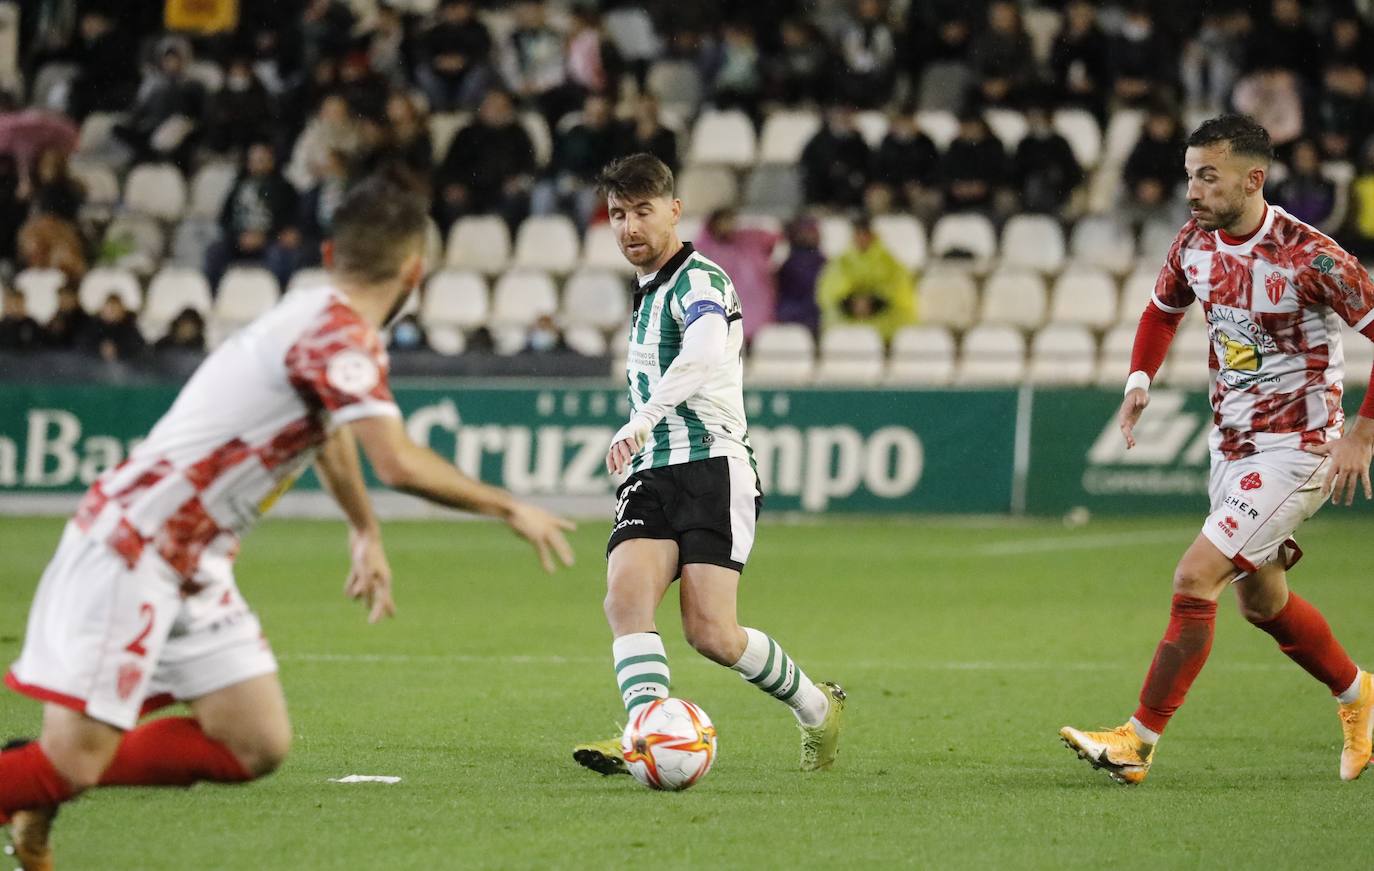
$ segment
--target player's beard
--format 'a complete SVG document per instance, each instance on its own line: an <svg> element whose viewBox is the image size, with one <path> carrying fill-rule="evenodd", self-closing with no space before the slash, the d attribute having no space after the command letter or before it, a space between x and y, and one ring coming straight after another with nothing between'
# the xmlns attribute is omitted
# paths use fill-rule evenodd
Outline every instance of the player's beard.
<svg viewBox="0 0 1374 871"><path fill-rule="evenodd" d="M1205 215L1199 215L1196 219L1199 226L1209 232L1224 229L1233 225L1242 217L1245 206L1245 199L1242 193L1236 200L1229 202L1225 208L1219 209L1206 209ZM1189 207L1195 207L1191 202Z"/></svg>

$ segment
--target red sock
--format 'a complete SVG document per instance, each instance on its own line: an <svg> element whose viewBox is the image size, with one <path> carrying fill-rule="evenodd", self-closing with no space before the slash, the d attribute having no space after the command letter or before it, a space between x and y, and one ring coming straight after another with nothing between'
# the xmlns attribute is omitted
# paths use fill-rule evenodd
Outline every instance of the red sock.
<svg viewBox="0 0 1374 871"><path fill-rule="evenodd" d="M1183 702L1189 688L1205 663L1212 644L1217 603L1213 601L1176 594L1172 599L1169 625L1156 651L1140 695L1140 704L1134 716L1145 727L1157 733L1163 732L1169 720Z"/></svg>
<svg viewBox="0 0 1374 871"><path fill-rule="evenodd" d="M73 792L51 763L37 742L33 742L21 747L0 753L0 823L8 823L10 814L15 811L58 804L72 797Z"/></svg>
<svg viewBox="0 0 1374 871"><path fill-rule="evenodd" d="M1334 637L1328 624L1318 609L1292 592L1283 609L1273 619L1253 624L1274 637L1283 652L1319 681L1326 685L1334 695L1339 695L1351 686L1358 674L1358 668Z"/></svg>
<svg viewBox="0 0 1374 871"><path fill-rule="evenodd" d="M254 779L226 746L207 737L195 719L169 717L148 722L126 734L114 758L100 779L100 786L188 786L198 781L241 782Z"/></svg>

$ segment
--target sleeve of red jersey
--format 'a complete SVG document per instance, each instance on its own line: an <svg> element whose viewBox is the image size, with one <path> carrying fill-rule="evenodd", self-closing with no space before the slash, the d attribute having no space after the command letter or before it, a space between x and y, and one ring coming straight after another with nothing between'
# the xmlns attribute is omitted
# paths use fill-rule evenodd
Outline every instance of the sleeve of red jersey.
<svg viewBox="0 0 1374 871"><path fill-rule="evenodd" d="M1374 281L1355 257L1334 244L1327 244L1303 253L1304 262L1299 263L1299 276L1315 288L1317 298L1325 303L1353 328L1374 342ZM1359 413L1361 417L1374 418L1374 372L1372 372Z"/></svg>
<svg viewBox="0 0 1374 871"><path fill-rule="evenodd" d="M318 326L306 332L287 353L286 364L291 384L302 396L329 411L331 423L336 426L364 418L380 416L401 417L388 384L388 361L377 334L345 307L343 311L328 312Z"/></svg>
<svg viewBox="0 0 1374 871"><path fill-rule="evenodd" d="M1196 299L1184 273L1181 262L1181 239L1176 239L1158 276L1152 298L1143 311L1136 333L1131 359L1130 372L1145 372L1152 382L1163 363L1178 327L1187 309Z"/></svg>

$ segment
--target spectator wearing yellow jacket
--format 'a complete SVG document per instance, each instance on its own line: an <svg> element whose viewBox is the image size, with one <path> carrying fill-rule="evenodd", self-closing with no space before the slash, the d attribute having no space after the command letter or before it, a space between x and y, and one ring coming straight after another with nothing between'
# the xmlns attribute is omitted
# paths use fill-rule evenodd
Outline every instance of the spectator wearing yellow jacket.
<svg viewBox="0 0 1374 871"><path fill-rule="evenodd" d="M860 324L872 326L889 342L898 329L916 321L915 289L912 276L877 237L866 217L854 221L852 247L826 264L817 284L817 297L824 327Z"/></svg>

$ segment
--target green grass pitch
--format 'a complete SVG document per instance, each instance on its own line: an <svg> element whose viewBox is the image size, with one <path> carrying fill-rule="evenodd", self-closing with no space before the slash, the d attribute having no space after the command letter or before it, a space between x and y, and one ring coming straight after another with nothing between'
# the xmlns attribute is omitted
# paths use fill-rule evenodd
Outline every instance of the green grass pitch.
<svg viewBox="0 0 1374 871"><path fill-rule="evenodd" d="M340 596L346 565L341 523L269 520L245 542L238 579L279 654L296 737L292 758L274 777L248 786L95 792L62 812L55 839L63 869L258 869L665 868L881 867L1054 869L1367 868L1374 775L1351 785L1338 781L1339 725L1329 696L1223 602L1212 659L1164 741L1148 783L1132 790L1116 786L1058 745L1058 727L1117 725L1132 711L1140 680L1167 618L1170 573L1201 517L1101 521L1073 531L1050 521L834 520L795 525L765 522L741 592L741 619L774 634L814 678L837 680L851 693L848 724L836 770L814 776L796 772L797 738L791 713L732 674L699 658L682 642L673 593L660 614L677 694L702 704L719 727L721 756L711 775L686 794L654 794L625 778L604 779L577 768L569 754L575 740L604 737L621 721L602 615L604 522L585 522L576 536L578 566L550 578L539 573L532 555L501 527L473 523L394 523L386 527L400 616L369 628L359 607ZM1328 508L1303 531L1307 557L1293 584L1321 607L1357 659L1374 664L1367 526ZM0 519L0 658L18 652L29 596L61 530L59 520ZM0 734L32 734L38 706L5 692L0 695ZM399 785L328 783L354 773L401 776Z"/></svg>

